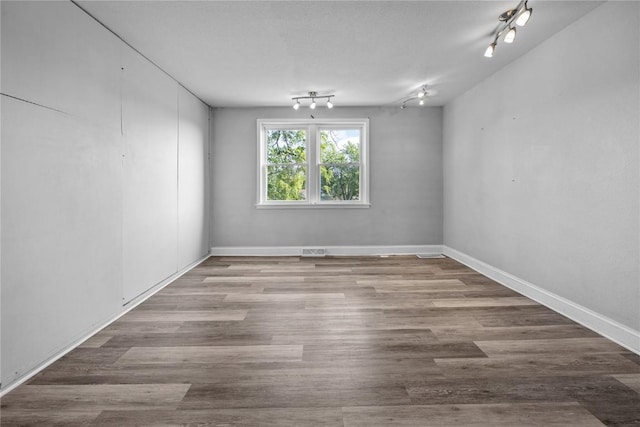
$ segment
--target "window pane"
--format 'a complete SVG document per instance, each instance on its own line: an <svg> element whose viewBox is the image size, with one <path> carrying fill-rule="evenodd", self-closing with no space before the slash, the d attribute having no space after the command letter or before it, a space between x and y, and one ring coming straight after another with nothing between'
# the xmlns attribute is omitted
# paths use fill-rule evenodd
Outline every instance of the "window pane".
<svg viewBox="0 0 640 427"><path fill-rule="evenodd" d="M274 201L285 201L306 200L306 166L302 165L272 165L267 167L267 200Z"/></svg>
<svg viewBox="0 0 640 427"><path fill-rule="evenodd" d="M281 208L287 206L298 208L319 205L330 205L368 207L369 203L368 162L368 119L328 119L324 120L286 119L257 119L258 132L258 207L264 206Z"/></svg>
<svg viewBox="0 0 640 427"><path fill-rule="evenodd" d="M273 130L266 130L267 150L267 163L285 164L306 163L306 130L277 129Z"/></svg>
<svg viewBox="0 0 640 427"><path fill-rule="evenodd" d="M320 165L321 189L321 200L325 201L338 200L360 200L359 192L360 182L360 167L357 165L348 164L346 165Z"/></svg>
<svg viewBox="0 0 640 427"><path fill-rule="evenodd" d="M360 163L360 129L324 129L320 131L321 143L321 150L320 163Z"/></svg>

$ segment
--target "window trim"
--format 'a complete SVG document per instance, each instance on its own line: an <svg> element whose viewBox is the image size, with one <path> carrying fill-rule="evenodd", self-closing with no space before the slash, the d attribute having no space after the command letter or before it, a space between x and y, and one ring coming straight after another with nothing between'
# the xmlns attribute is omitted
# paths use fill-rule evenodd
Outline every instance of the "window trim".
<svg viewBox="0 0 640 427"><path fill-rule="evenodd" d="M262 209L339 208L370 208L369 197L369 118L354 119L257 119L257 198L256 208ZM307 200L273 201L267 200L266 169L266 151L265 130L274 129L304 129L307 134ZM360 188L359 192L360 200L352 201L321 201L320 196L320 130L328 128L339 129L360 128Z"/></svg>

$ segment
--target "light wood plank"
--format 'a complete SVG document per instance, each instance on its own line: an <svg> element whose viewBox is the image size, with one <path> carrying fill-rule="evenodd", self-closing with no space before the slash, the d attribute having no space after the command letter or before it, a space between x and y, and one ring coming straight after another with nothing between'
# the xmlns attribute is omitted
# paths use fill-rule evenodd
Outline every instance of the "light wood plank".
<svg viewBox="0 0 640 427"><path fill-rule="evenodd" d="M291 294L270 293L266 294L228 294L225 298L225 302L233 303L236 302L278 302L301 301L323 301L344 300L345 296L344 293L297 293Z"/></svg>
<svg viewBox="0 0 640 427"><path fill-rule="evenodd" d="M117 410L150 409L159 409L176 408L190 388L189 384L98 384L94 385L27 385L20 387L13 392L3 398L3 412L10 412L13 407L18 407L22 410L50 410L59 411L63 409L73 412L101 411L106 409Z"/></svg>
<svg viewBox="0 0 640 427"><path fill-rule="evenodd" d="M535 305L539 305L536 302L525 297L506 297L502 298L455 298L438 300L433 302L433 305L437 307L481 307L512 306Z"/></svg>
<svg viewBox="0 0 640 427"><path fill-rule="evenodd" d="M78 348L96 348L100 347L109 341L114 336L107 334L102 334L98 333L85 341Z"/></svg>
<svg viewBox="0 0 640 427"><path fill-rule="evenodd" d="M613 375L613 377L630 388L634 390L638 393L640 393L640 372L633 374L625 374ZM640 371L640 367L639 370Z"/></svg>
<svg viewBox="0 0 640 427"><path fill-rule="evenodd" d="M199 346L169 347L155 347L151 349L144 347L133 347L124 354L116 363L121 364L164 364L187 363L254 363L302 361L303 345L248 345L246 346L217 346L213 347Z"/></svg>
<svg viewBox="0 0 640 427"><path fill-rule="evenodd" d="M140 310L128 313L126 320L130 322L158 322L167 321L171 322L178 321L239 321L244 319L247 314L247 310L226 310L204 311L163 311Z"/></svg>
<svg viewBox="0 0 640 427"><path fill-rule="evenodd" d="M594 353L620 353L624 351L620 346L602 337L594 337L592 338L569 338L547 339L513 340L473 341L489 356L529 355L536 354L551 354L553 355L579 352L583 354Z"/></svg>

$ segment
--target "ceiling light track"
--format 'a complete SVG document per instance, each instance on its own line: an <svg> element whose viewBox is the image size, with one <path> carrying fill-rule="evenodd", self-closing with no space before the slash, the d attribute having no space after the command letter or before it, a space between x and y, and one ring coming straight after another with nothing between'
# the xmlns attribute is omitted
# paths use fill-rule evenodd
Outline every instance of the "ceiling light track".
<svg viewBox="0 0 640 427"><path fill-rule="evenodd" d="M528 0L521 0L519 4L513 9L508 10L501 14L498 18L500 22L504 22L497 30L493 42L489 45L485 51L484 56L489 58L493 57L499 39L504 35L503 40L504 42L509 44L514 42L516 37L516 26L524 27L530 19L533 9L528 7Z"/></svg>
<svg viewBox="0 0 640 427"><path fill-rule="evenodd" d="M412 102L413 101L418 100L418 105L420 106L424 106L425 104L425 98L431 94L428 90L426 85L424 85L418 92L415 96L411 96L403 101L400 107L402 109L407 108Z"/></svg>
<svg viewBox="0 0 640 427"><path fill-rule="evenodd" d="M332 103L331 98L335 96L334 94L328 95L319 95L314 91L308 92L308 96L303 96L290 98L295 102L293 106L294 110L298 110L301 105L300 100L306 100L310 98L311 102L309 105L309 109L315 109L317 105L316 102L317 99L326 99L326 107L330 109L335 105Z"/></svg>

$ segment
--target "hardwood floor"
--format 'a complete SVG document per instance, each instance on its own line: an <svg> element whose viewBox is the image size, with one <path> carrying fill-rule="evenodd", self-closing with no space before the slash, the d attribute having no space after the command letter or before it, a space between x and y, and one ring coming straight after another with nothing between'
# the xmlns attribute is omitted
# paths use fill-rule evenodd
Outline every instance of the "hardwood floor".
<svg viewBox="0 0 640 427"><path fill-rule="evenodd" d="M281 258L230 258L212 257L2 399L0 425L195 426L557 426L640 425L640 357L450 259L420 259L415 257Z"/></svg>

